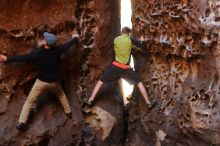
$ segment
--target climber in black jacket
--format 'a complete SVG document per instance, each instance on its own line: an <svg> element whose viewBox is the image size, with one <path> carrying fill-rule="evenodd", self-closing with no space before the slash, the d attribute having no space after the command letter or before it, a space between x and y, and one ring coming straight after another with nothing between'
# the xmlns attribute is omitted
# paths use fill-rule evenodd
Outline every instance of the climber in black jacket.
<svg viewBox="0 0 220 146"><path fill-rule="evenodd" d="M59 79L59 65L61 54L67 50L69 48L75 43L77 42L79 35L77 34L72 34L72 39L63 45L61 46L57 46L56 43L57 38L54 34L46 32L45 31L43 35L44 37L44 41L42 46L28 54L22 55L18 55L11 57L7 57L3 55L0 55L0 62L15 62L30 61L34 62L35 65L38 71L38 77L29 94L25 102L20 115L19 121L16 125L16 128L20 130L24 130L29 116L29 114L35 103L40 94L41 94L47 91L52 91L58 98L61 103L62 106L67 117L70 118L72 114L70 105L69 104L64 92L61 86L58 81Z"/></svg>

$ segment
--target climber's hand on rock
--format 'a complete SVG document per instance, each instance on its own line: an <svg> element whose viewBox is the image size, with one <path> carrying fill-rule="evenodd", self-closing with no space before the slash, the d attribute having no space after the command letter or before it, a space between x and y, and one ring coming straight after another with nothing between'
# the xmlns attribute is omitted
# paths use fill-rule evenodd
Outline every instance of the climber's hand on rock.
<svg viewBox="0 0 220 146"><path fill-rule="evenodd" d="M72 36L72 38L79 38L79 34L77 33L73 33Z"/></svg>
<svg viewBox="0 0 220 146"><path fill-rule="evenodd" d="M7 61L7 57L4 55L0 55L0 62L6 62Z"/></svg>
<svg viewBox="0 0 220 146"><path fill-rule="evenodd" d="M141 36L139 40L139 41L144 42L145 40L143 36Z"/></svg>

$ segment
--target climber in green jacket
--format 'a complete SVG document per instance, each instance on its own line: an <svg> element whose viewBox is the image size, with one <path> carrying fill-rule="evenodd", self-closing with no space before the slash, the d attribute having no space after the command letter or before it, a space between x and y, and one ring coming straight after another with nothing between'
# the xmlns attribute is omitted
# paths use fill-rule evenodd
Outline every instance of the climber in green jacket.
<svg viewBox="0 0 220 146"><path fill-rule="evenodd" d="M137 84L137 85L149 108L153 108L154 104L155 106L155 101L151 102L149 99L147 92L138 74L131 68L129 64L131 55L131 52L132 48L137 48L144 49L144 43L138 42L135 38L130 36L131 34L131 30L129 27L126 27L122 28L122 34L114 39L114 45L115 59L112 63L112 64L108 66L106 70L102 76L95 86L89 99L86 103L91 106L94 102L95 97L103 84L103 83L113 81L115 81L121 78L123 78L127 80L132 84Z"/></svg>

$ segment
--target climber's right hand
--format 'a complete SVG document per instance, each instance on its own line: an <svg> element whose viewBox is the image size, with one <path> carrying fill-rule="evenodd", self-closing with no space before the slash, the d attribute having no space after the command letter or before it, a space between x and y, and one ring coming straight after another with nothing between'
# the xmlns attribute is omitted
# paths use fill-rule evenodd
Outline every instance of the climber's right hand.
<svg viewBox="0 0 220 146"><path fill-rule="evenodd" d="M79 34L77 33L73 33L72 36L72 38L79 38Z"/></svg>
<svg viewBox="0 0 220 146"><path fill-rule="evenodd" d="M0 55L0 62L6 62L7 61L7 57L4 55Z"/></svg>

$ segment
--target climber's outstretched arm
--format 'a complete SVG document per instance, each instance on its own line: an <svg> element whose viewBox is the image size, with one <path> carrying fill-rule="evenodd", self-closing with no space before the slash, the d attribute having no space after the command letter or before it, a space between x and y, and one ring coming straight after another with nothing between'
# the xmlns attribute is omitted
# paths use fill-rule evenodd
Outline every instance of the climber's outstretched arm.
<svg viewBox="0 0 220 146"><path fill-rule="evenodd" d="M0 62L16 62L29 61L33 61L36 57L36 53L37 55L36 51L34 51L28 54L22 55L18 55L10 57L8 57L4 55L0 55Z"/></svg>

